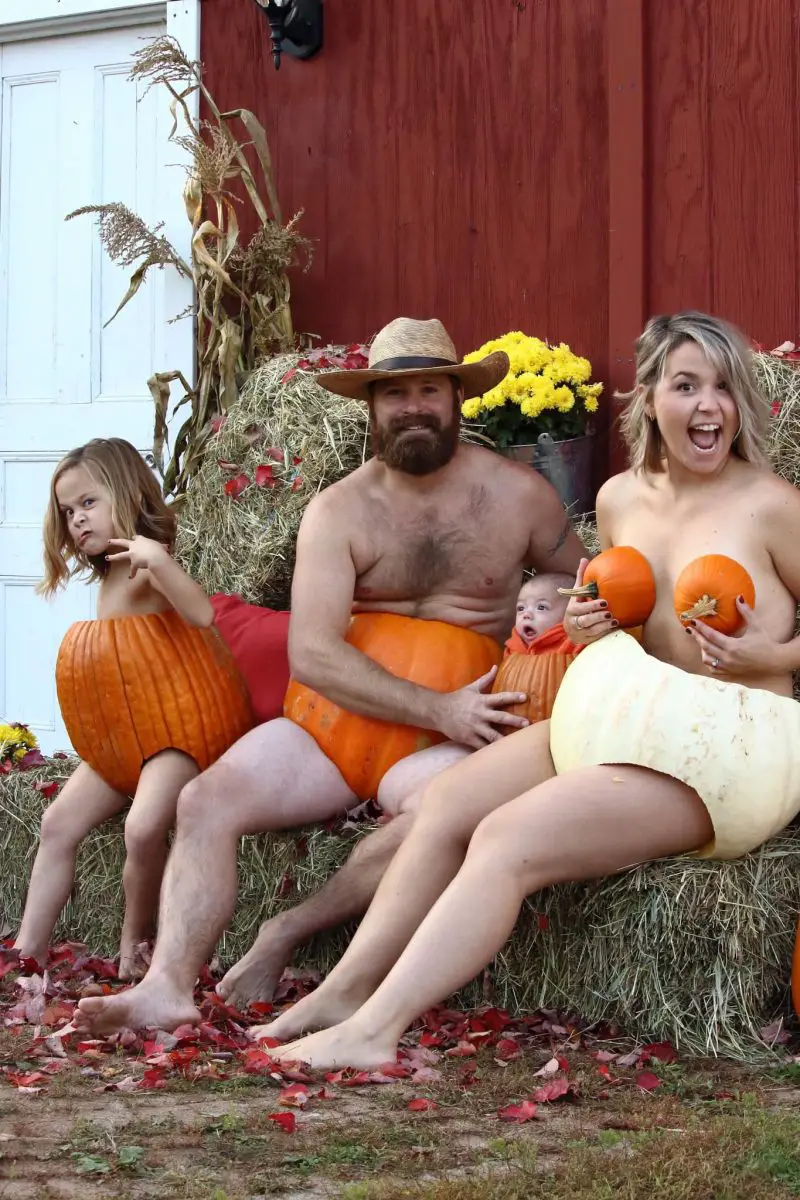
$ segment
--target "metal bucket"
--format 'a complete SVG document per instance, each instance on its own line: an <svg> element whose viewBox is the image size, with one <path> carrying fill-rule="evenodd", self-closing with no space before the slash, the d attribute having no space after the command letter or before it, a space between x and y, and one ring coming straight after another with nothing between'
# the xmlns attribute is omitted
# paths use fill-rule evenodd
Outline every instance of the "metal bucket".
<svg viewBox="0 0 800 1200"><path fill-rule="evenodd" d="M501 452L509 458L526 463L541 473L554 486L570 515L584 514L594 510L595 502L592 463L594 435L589 434L576 438L559 441L555 440L547 432L538 436L537 443L508 446Z"/></svg>

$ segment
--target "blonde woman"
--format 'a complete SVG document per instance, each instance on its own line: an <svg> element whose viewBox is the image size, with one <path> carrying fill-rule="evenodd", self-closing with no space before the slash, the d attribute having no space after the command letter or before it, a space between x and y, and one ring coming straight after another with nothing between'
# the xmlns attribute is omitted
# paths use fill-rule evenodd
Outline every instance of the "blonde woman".
<svg viewBox="0 0 800 1200"><path fill-rule="evenodd" d="M639 644L619 629L602 602L571 599L564 622L570 637L589 646L569 669L548 727L534 726L487 748L446 773L430 786L413 831L396 856L349 950L322 986L270 1025L253 1032L285 1039L315 1028L323 1030L284 1046L278 1056L324 1066L374 1067L394 1057L399 1037L416 1016L476 976L509 938L525 897L555 883L601 877L640 862L688 852L711 857L735 859L787 826L800 807L800 706L792 698L792 670L800 666L800 640L792 637L800 587L800 493L772 473L765 454L766 406L754 383L749 352L739 332L716 318L688 312L651 320L637 344L636 382L623 421L631 467L604 484L596 504L601 547L632 545L649 558L657 581L657 603ZM723 637L699 622L687 631L675 617L671 600L676 576L688 561L707 552L723 553L744 564L755 582L756 610L739 605L745 624L741 637Z"/></svg>
<svg viewBox="0 0 800 1200"><path fill-rule="evenodd" d="M126 909L121 937L119 978L128 978L138 971L136 947L153 933L170 829L181 788L251 726L252 718L247 692L212 624L215 614L207 596L170 555L177 523L153 475L133 445L119 438L96 439L68 453L55 468L44 526L44 578L38 590L51 597L76 574L98 582L97 622L83 622L69 630L59 653L59 694L68 732L82 761L43 816L39 846L15 948L21 957L45 967L51 933L73 886L77 848L86 834L132 803L125 823L126 861L123 875ZM160 664L160 650L167 640L179 645L186 659L178 670ZM212 689L225 709L224 720L208 696ZM108 631L106 637L96 637L98 623Z"/></svg>

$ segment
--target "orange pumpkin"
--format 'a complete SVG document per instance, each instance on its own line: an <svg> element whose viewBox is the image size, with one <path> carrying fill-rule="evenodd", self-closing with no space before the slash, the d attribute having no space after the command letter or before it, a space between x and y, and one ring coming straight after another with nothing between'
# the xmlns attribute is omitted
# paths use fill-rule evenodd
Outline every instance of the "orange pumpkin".
<svg viewBox="0 0 800 1200"><path fill-rule="evenodd" d="M732 635L740 629L744 621L736 605L736 598L741 595L749 607L755 606L755 590L752 578L742 565L727 556L710 554L696 558L683 569L676 582L674 592L674 610L683 623L697 618L724 635Z"/></svg>
<svg viewBox="0 0 800 1200"><path fill-rule="evenodd" d="M580 648L571 642L560 624L535 638L525 650L520 652L512 651L504 657L492 688L493 693L508 691L524 692L528 698L524 703L507 706L506 711L526 718L531 724L549 719L557 691L569 666ZM513 728L503 726L501 731L505 734L513 732Z"/></svg>
<svg viewBox="0 0 800 1200"><path fill-rule="evenodd" d="M500 661L501 649L492 638L442 622L410 618L387 613L361 613L353 617L345 640L393 675L439 692L454 691L476 680ZM283 714L306 730L340 771L352 791L363 801L375 796L381 779L395 763L415 752L446 740L442 733L388 722L350 713L293 679L286 693Z"/></svg>
<svg viewBox="0 0 800 1200"><path fill-rule="evenodd" d="M644 625L655 607L656 592L655 581L649 562L638 550L629 546L616 546L602 552L591 561L585 570L583 586L572 589L558 589L562 595L579 596L589 599L604 599L621 628L626 629Z"/></svg>
<svg viewBox="0 0 800 1200"><path fill-rule="evenodd" d="M799 921L797 932L793 960L791 983L793 1004L796 1015L800 1018L800 923Z"/></svg>
<svg viewBox="0 0 800 1200"><path fill-rule="evenodd" d="M129 796L135 792L143 764L160 751L171 748L186 752L203 771L254 724L248 692L216 628L195 628L173 610L164 613L80 622L70 627L61 645L56 664L57 693L66 728L76 754L114 788Z"/></svg>

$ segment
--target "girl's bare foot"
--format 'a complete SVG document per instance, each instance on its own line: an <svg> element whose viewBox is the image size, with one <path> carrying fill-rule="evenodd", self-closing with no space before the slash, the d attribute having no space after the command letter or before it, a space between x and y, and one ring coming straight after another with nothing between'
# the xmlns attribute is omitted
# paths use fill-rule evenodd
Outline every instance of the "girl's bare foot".
<svg viewBox="0 0 800 1200"><path fill-rule="evenodd" d="M76 1026L102 1036L127 1028L135 1030L153 1028L170 1031L183 1024L197 1024L201 1017L193 1002L191 994L185 995L160 978L154 978L151 972L141 984L111 996L86 998L80 1001L74 1017Z"/></svg>
<svg viewBox="0 0 800 1200"><path fill-rule="evenodd" d="M47 946L32 949L22 944L15 942L11 948L18 956L21 962L23 960L33 961L36 965L40 973L46 967L49 955L49 950Z"/></svg>
<svg viewBox="0 0 800 1200"><path fill-rule="evenodd" d="M352 1067L360 1069L375 1069L389 1062L395 1062L397 1055L397 1043L384 1033L377 1036L366 1035L352 1020L339 1024L269 1052L271 1057L280 1061L297 1061L314 1068L337 1068Z"/></svg>
<svg viewBox="0 0 800 1200"><path fill-rule="evenodd" d="M358 1010L368 996L361 994L357 995L328 985L330 981L326 981L318 989L301 999L271 1022L250 1028L248 1035L255 1040L266 1036L283 1041L297 1037L310 1031L324 1029L344 1022Z"/></svg>

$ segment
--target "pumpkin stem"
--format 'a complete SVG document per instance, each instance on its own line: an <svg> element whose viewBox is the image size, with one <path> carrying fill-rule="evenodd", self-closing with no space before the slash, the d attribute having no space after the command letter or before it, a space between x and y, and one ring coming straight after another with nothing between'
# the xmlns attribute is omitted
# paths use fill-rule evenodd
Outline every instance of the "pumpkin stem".
<svg viewBox="0 0 800 1200"><path fill-rule="evenodd" d="M566 596L587 597L591 599L596 599L599 594L597 583L593 580L577 588L568 589L559 587L557 590L559 594Z"/></svg>
<svg viewBox="0 0 800 1200"><path fill-rule="evenodd" d="M681 613L681 621L688 621L694 619L717 615L717 599L704 593L691 608Z"/></svg>

